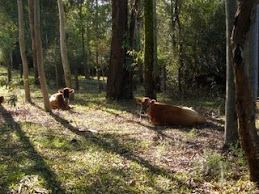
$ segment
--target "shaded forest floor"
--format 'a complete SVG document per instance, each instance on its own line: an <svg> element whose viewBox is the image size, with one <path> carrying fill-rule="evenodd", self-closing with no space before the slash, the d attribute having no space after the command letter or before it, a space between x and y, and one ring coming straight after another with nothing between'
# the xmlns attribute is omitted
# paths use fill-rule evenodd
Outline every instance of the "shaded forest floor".
<svg viewBox="0 0 259 194"><path fill-rule="evenodd" d="M248 181L247 167L241 150L234 145L229 153L222 152L224 128L224 120L222 113L223 98L211 99L207 97L191 97L187 99L171 98L160 95L158 100L174 104L191 106L206 116L208 122L203 125L189 128L175 127L155 127L145 118L140 118L138 113L140 109L136 104L134 100L126 102L106 102L105 92L97 92L97 82L93 80L80 80L81 89L75 93L75 100L71 103L72 109L68 111L54 110L52 114L44 112L41 94L38 88L32 87L32 104L24 103L22 86L16 85L12 90L0 85L0 96L4 95L8 101L8 96L15 94L19 97L15 107L5 101L0 107L0 193L134 193L258 193L254 185ZM4 79L6 75L2 72L0 79ZM135 96L142 96L140 91ZM57 89L49 92L54 93Z"/></svg>

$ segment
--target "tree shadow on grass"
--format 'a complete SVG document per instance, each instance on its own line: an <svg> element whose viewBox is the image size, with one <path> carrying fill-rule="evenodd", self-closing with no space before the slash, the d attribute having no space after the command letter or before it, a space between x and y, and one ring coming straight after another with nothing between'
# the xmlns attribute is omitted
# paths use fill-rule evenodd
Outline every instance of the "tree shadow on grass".
<svg viewBox="0 0 259 194"><path fill-rule="evenodd" d="M10 144L7 139L5 146L0 148L0 154L9 161L4 161L8 167L6 170L9 171L3 175L5 177L0 180L0 190L8 191L10 185L14 183L12 176L16 176L15 172L20 172L20 177L17 173L17 177L15 179L15 185L20 178L22 178L26 175L38 175L44 178L46 185L47 189L52 191L54 193L65 193L59 181L56 180L57 176L50 168L46 163L44 159L35 149L29 137L25 133L22 129L19 123L15 122L15 121L11 114L0 104L0 115L2 115L4 122L7 127L0 131L0 137L10 136L9 132L15 132L18 138L15 142L11 141ZM29 166L23 164L24 160L28 160Z"/></svg>
<svg viewBox="0 0 259 194"><path fill-rule="evenodd" d="M66 128L70 130L72 132L87 139L90 142L96 145L106 151L120 156L126 159L137 163L142 166L146 168L153 174L154 174L169 178L170 180L175 181L180 185L186 185L184 186L189 187L191 186L174 177L173 174L174 172L152 165L150 162L138 156L131 151L129 150L114 137L111 135L107 136L107 134L105 135L96 134L89 132L83 131L79 131L79 129L73 126L66 120L55 114L51 113L51 116L58 122ZM109 137L109 142L107 141L107 137Z"/></svg>
<svg viewBox="0 0 259 194"><path fill-rule="evenodd" d="M149 125L145 124L142 122L137 120L137 117L139 115L137 111L130 111L130 113L136 117L135 119L130 119L123 116L117 113L115 113L109 110L101 108L98 108L99 110L104 111L115 116L115 117L119 117L123 119L127 122L129 122L134 123L149 129L156 132L158 135L164 138L165 137L174 140L175 138L168 135L164 133L164 131L170 129L170 126L161 126ZM182 126L173 126L172 130L176 129L183 132L190 132L193 128L201 130L206 128L210 128L214 130L220 131L224 131L224 128L220 125L222 125L223 121L216 119L211 118L207 118L207 122L203 124L195 125L190 127Z"/></svg>

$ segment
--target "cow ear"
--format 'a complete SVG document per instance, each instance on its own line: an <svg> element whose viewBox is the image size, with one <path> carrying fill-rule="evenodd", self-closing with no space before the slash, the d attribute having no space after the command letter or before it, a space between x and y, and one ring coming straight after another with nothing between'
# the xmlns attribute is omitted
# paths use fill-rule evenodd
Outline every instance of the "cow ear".
<svg viewBox="0 0 259 194"><path fill-rule="evenodd" d="M140 98L136 98L136 103L138 104L142 104L142 100Z"/></svg>
<svg viewBox="0 0 259 194"><path fill-rule="evenodd" d="M74 89L69 89L69 93L74 93Z"/></svg>
<svg viewBox="0 0 259 194"><path fill-rule="evenodd" d="M57 91L60 93L63 93L63 89L61 89Z"/></svg>

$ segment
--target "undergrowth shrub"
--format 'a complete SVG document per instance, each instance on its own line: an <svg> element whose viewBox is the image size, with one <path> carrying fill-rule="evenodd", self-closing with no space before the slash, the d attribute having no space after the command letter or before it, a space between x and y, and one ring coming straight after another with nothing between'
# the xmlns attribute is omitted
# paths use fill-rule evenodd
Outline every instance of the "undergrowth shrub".
<svg viewBox="0 0 259 194"><path fill-rule="evenodd" d="M194 166L192 174L194 174L197 179L204 179L208 181L223 181L226 174L227 174L227 170L229 167L229 165L227 161L225 161L222 155L218 153L216 153L210 150L205 150L201 156L194 161Z"/></svg>

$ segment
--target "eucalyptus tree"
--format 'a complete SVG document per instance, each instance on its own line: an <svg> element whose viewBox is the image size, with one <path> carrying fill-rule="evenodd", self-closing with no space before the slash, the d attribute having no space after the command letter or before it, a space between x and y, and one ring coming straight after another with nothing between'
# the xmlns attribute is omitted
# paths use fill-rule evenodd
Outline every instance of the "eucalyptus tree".
<svg viewBox="0 0 259 194"><path fill-rule="evenodd" d="M39 84L38 72L37 57L36 50L35 39L34 22L34 4L33 0L28 0L28 8L29 16L30 32L31 36L32 50L33 66L34 70L34 74L35 84Z"/></svg>
<svg viewBox="0 0 259 194"><path fill-rule="evenodd" d="M34 22L35 40L37 57L38 71L40 80L41 90L43 95L44 109L47 112L51 112L52 110L50 105L49 98L48 88L45 75L43 64L42 44L41 40L40 25L40 11L39 0L34 0Z"/></svg>
<svg viewBox="0 0 259 194"><path fill-rule="evenodd" d="M235 102L236 104L235 95L235 90L234 77L232 55L231 42L230 37L231 39L231 34L233 27L235 17L236 5L236 0L227 0L225 1L226 21L226 73L227 71L226 80L226 94L225 115L226 117L225 122L225 126L224 141L225 147L227 147L238 142L237 117L236 114Z"/></svg>
<svg viewBox="0 0 259 194"><path fill-rule="evenodd" d="M65 40L65 17L64 8L62 0L58 0L59 17L60 31L60 42L61 56L63 67L65 80L66 86L72 88L72 82L70 66L69 65L67 56L67 52Z"/></svg>
<svg viewBox="0 0 259 194"><path fill-rule="evenodd" d="M235 21L232 36L233 59L234 67L234 73L236 88L236 106L238 122L238 129L241 146L247 159L250 176L250 180L259 184L259 139L255 125L256 115L256 107L255 107L257 95L255 88L257 87L257 80L258 76L253 75L257 71L258 63L258 34L259 6L257 0L238 0L238 10L235 17Z"/></svg>
<svg viewBox="0 0 259 194"><path fill-rule="evenodd" d="M149 97L153 99L156 99L155 81L154 74L154 30L153 32L154 24L154 16L153 12L154 12L153 0L144 0L144 31L145 35L144 52L144 76L145 94L148 98Z"/></svg>
<svg viewBox="0 0 259 194"><path fill-rule="evenodd" d="M28 63L25 51L24 31L24 22L23 17L24 17L22 0L17 0L18 9L19 33L19 40L20 52L22 60L23 72L23 80L25 92L25 101L30 102L31 102L30 88L29 83L29 74Z"/></svg>
<svg viewBox="0 0 259 194"><path fill-rule="evenodd" d="M112 0L112 32L111 53L110 58L109 71L107 83L107 98L112 100L129 99L133 98L132 87L132 81L129 70L126 63L126 56L127 48L126 48L128 28L128 0L122 1Z"/></svg>

